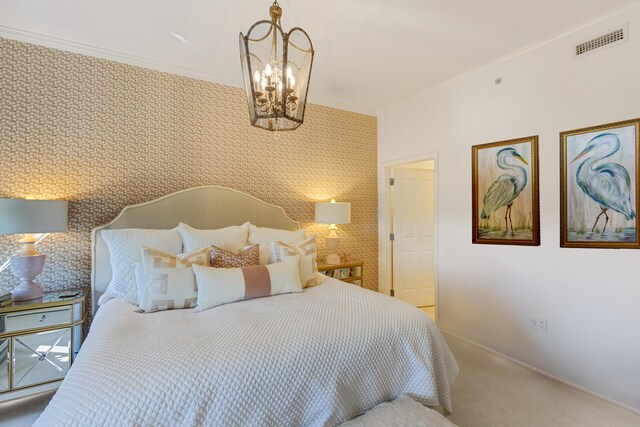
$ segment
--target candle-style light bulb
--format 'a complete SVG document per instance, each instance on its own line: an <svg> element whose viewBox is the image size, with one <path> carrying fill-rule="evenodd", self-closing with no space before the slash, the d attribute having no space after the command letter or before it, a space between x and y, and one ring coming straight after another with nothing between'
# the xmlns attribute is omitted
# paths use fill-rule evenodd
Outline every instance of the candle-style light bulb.
<svg viewBox="0 0 640 427"><path fill-rule="evenodd" d="M256 70L254 74L254 82L259 83L260 81L260 75L259 71Z"/></svg>
<svg viewBox="0 0 640 427"><path fill-rule="evenodd" d="M293 76L292 70L291 67L287 67L286 74L287 78L292 78Z"/></svg>
<svg viewBox="0 0 640 427"><path fill-rule="evenodd" d="M273 70L270 64L267 64L265 68L265 73L267 76L271 76L273 74Z"/></svg>
<svg viewBox="0 0 640 427"><path fill-rule="evenodd" d="M295 82L296 82L294 77L293 76L293 75L289 77L289 87L292 88L295 86Z"/></svg>

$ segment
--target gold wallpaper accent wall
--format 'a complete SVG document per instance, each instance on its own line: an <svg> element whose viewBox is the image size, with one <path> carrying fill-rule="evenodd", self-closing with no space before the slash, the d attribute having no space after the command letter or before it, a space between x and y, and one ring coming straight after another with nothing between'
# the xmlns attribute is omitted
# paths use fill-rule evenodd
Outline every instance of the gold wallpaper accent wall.
<svg viewBox="0 0 640 427"><path fill-rule="evenodd" d="M250 127L244 92L240 89L0 38L0 197L60 198L70 201L69 232L50 235L38 248L49 258L39 281L48 290L90 287L90 229L112 220L125 206L150 200L182 189L204 185L219 185L241 190L285 209L288 215L319 236L320 258L325 256L324 238L328 233L328 226L314 224L314 201L334 199L352 202L352 224L339 226L342 238L341 250L365 262L365 287L377 290L377 125L375 117L314 105L308 105L304 124L297 131L274 133ZM18 236L0 236L0 260L18 251ZM7 269L0 276L0 291L12 289L18 282Z"/></svg>

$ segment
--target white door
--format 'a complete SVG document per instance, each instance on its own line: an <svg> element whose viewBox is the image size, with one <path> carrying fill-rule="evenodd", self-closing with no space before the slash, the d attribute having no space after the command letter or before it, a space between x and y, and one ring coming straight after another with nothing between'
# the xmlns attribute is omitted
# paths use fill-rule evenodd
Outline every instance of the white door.
<svg viewBox="0 0 640 427"><path fill-rule="evenodd" d="M435 202L434 171L425 169L401 168L393 168L394 184L392 188L392 210L394 241L392 242L393 248L393 284L395 297L399 298L417 307L431 306L435 304L434 206Z"/></svg>

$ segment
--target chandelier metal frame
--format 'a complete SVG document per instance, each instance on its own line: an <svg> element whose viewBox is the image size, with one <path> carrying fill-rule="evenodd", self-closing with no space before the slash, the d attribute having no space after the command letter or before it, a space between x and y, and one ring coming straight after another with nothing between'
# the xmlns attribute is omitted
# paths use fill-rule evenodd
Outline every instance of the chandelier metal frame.
<svg viewBox="0 0 640 427"><path fill-rule="evenodd" d="M240 34L240 56L249 110L251 125L271 131L283 131L297 129L304 121L304 117L314 54L313 45L306 31L299 27L294 27L288 32L283 32L281 24L282 10L276 0L269 9L271 20L261 20L252 25L246 35ZM260 43L267 43L271 37L271 46L268 59L259 57L255 51ZM266 25L270 26L267 32L252 38L252 32L258 28L262 29ZM289 57L294 53L302 57L301 65ZM291 37L300 33L305 37L296 44ZM308 42L308 48L300 46L302 41ZM257 64L265 66L261 71ZM278 52L280 41L281 58Z"/></svg>

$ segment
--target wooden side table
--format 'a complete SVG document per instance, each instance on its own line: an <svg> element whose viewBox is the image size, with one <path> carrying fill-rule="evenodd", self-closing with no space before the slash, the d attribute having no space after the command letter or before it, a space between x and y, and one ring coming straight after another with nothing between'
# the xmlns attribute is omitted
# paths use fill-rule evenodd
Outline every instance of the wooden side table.
<svg viewBox="0 0 640 427"><path fill-rule="evenodd" d="M45 293L42 298L29 301L14 302L0 307L0 401L11 399L57 387L68 371L80 348L83 338L82 327L86 314L85 294L82 290ZM62 295L77 292L75 296L63 298Z"/></svg>
<svg viewBox="0 0 640 427"><path fill-rule="evenodd" d="M327 276L335 278L342 281L363 287L363 275L364 261L351 261L349 262L344 262L338 265L334 265L323 263L318 263L318 271Z"/></svg>

